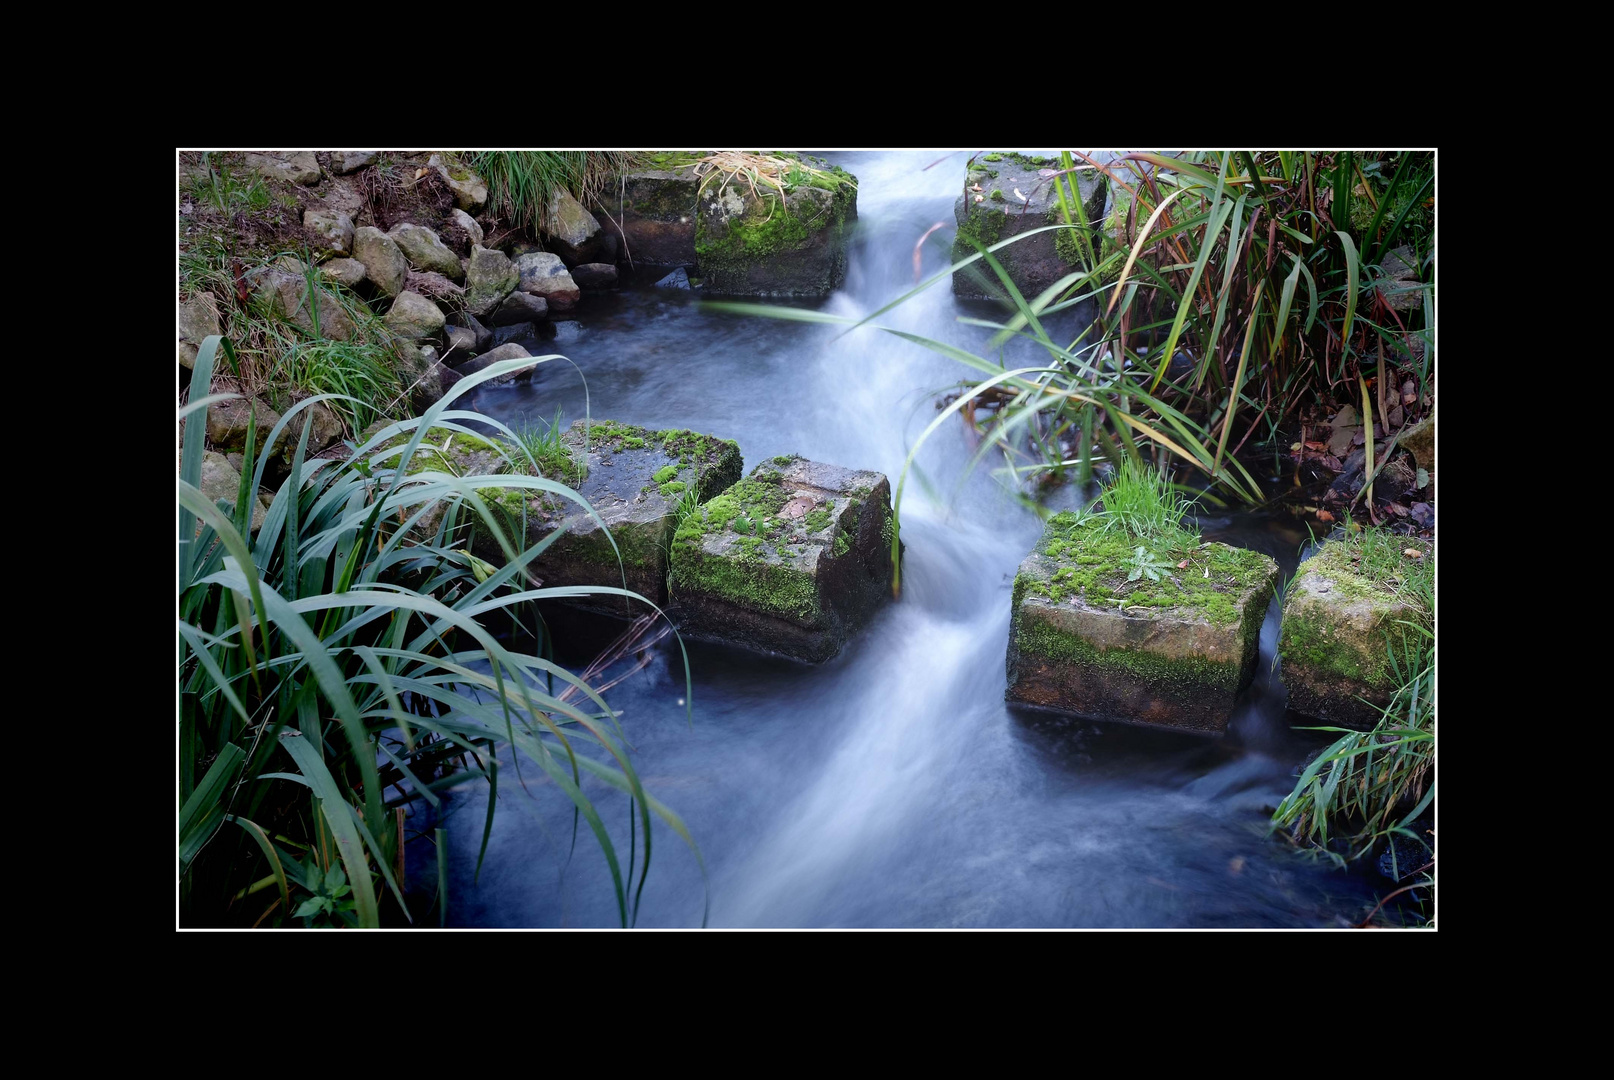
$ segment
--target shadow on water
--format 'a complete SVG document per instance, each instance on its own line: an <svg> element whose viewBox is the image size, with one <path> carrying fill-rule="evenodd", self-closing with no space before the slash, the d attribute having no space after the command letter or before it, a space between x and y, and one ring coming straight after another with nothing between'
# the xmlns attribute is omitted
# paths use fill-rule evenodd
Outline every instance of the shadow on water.
<svg viewBox="0 0 1614 1080"><path fill-rule="evenodd" d="M1266 831L1267 816L1318 739L1291 731L1274 665L1278 605L1268 610L1257 676L1222 740L1013 712L1003 702L1012 577L1042 527L983 467L960 484L974 448L945 429L920 453L903 505L904 591L841 656L818 668L687 642L692 686L674 638L655 644L648 666L610 691L646 788L683 817L700 846L709 876L668 829L658 829L639 925L697 926L707 901L714 926L1293 927L1336 925L1374 903L1373 884L1302 860ZM939 394L974 374L962 365L888 333L726 315L701 307L698 294L632 287L593 297L530 351L564 353L586 376L591 415L658 427L687 427L738 440L748 465L783 452L898 475ZM468 784L446 800L451 924L473 926L611 926L618 920L608 871L586 830L575 841L570 803L526 769L525 784L501 783L499 813L477 878L486 791ZM914 243L938 220L950 224L963 158L927 171L925 154L835 154L860 180L859 217L845 289L816 307L861 316L913 287ZM546 364L530 385L483 390L471 405L507 422L583 416L584 385L570 364ZM981 351L989 332L957 321L965 313L943 283L883 315L881 323ZM1259 548L1293 571L1302 537L1281 516L1204 516L1206 537ZM566 623L560 659L580 669L617 627ZM586 783L623 855L629 844L629 805L617 792ZM947 266L950 230L939 231L920 250L925 275ZM435 857L412 853L411 878L429 895L435 881Z"/></svg>

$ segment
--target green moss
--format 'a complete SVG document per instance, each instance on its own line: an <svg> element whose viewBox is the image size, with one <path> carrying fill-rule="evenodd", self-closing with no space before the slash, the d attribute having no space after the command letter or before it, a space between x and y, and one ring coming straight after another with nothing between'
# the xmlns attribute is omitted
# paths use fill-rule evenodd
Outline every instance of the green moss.
<svg viewBox="0 0 1614 1080"><path fill-rule="evenodd" d="M678 466L670 463L654 473L652 479L657 484L664 484L673 479L678 474Z"/></svg>
<svg viewBox="0 0 1614 1080"><path fill-rule="evenodd" d="M662 495L666 497L670 497L681 494L687 489L688 485L681 481L670 481L659 485L659 490Z"/></svg>
<svg viewBox="0 0 1614 1080"><path fill-rule="evenodd" d="M992 153L988 153L982 156L981 160L989 162L998 162L1003 160L1003 154L994 152Z"/></svg>
<svg viewBox="0 0 1614 1080"><path fill-rule="evenodd" d="M773 463L780 466L788 466L796 459L790 455L779 455L772 458Z"/></svg>
<svg viewBox="0 0 1614 1080"><path fill-rule="evenodd" d="M805 517L806 526L810 532L815 533L822 531L829 525L831 517L829 509L833 504L829 503L826 507L817 509L809 513Z"/></svg>
<svg viewBox="0 0 1614 1080"><path fill-rule="evenodd" d="M1035 655L1051 661L1085 667L1184 695L1191 695L1207 686L1234 692L1240 687L1241 664L1212 661L1202 657L1169 658L1143 650L1098 648L1076 635L1065 633L1044 621L1021 618L1017 602L1014 633L1016 646L1022 653ZM1021 594L1021 580L1016 579L1017 596Z"/></svg>
<svg viewBox="0 0 1614 1080"><path fill-rule="evenodd" d="M1004 214L998 209L985 209L983 204L971 203L964 222L958 226L954 248L955 261L964 255L974 254L976 249L971 242L982 247L989 247L1002 239L1002 230L1005 220Z"/></svg>
<svg viewBox="0 0 1614 1080"><path fill-rule="evenodd" d="M1005 201L1005 197L1001 189L995 188L989 193L989 198L994 201L999 202Z"/></svg>
<svg viewBox="0 0 1614 1080"><path fill-rule="evenodd" d="M834 543L832 547L832 552L834 556L839 557L844 555L851 549L851 540L849 534L843 529L837 530Z"/></svg>
<svg viewBox="0 0 1614 1080"><path fill-rule="evenodd" d="M697 163L705 156L704 152L696 151L666 151L642 155L642 168L657 170L673 170L687 167Z"/></svg>

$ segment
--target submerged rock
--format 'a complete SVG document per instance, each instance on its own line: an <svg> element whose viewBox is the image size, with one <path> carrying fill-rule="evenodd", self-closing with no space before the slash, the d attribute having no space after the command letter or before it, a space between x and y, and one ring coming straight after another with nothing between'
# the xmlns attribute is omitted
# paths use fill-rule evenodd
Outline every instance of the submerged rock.
<svg viewBox="0 0 1614 1080"><path fill-rule="evenodd" d="M672 546L671 601L676 621L690 635L811 662L821 662L834 656L892 593L890 488L886 477L878 472L851 470L795 457L779 457L761 464L746 478L691 515L678 530Z"/></svg>
<svg viewBox="0 0 1614 1080"><path fill-rule="evenodd" d="M547 318L549 313L548 304L544 297L518 291L508 295L489 318L489 323L494 327L504 327L524 324L528 325Z"/></svg>
<svg viewBox="0 0 1614 1080"><path fill-rule="evenodd" d="M1365 576L1347 543L1328 541L1300 566L1286 591L1279 647L1283 680L1289 692L1289 707L1296 712L1360 730L1371 730L1400 684L1389 655L1406 656L1419 633L1407 623L1421 624L1426 617L1415 600ZM1406 546L1430 556L1428 542L1410 540Z"/></svg>
<svg viewBox="0 0 1614 1080"><path fill-rule="evenodd" d="M666 603L669 546L678 525L680 505L691 491L695 500L705 500L733 484L740 474L743 459L735 442L684 430L652 430L609 421L577 422L562 437L563 452L540 462L543 475L575 489L594 508L598 522L574 502L548 493L507 489L484 492L517 550L541 541L563 523L566 529L532 565L545 586L608 586L633 590L660 606ZM596 595L568 601L574 606L618 616L639 615L644 608L617 595ZM504 555L485 525L477 528L472 550L487 560L502 564Z"/></svg>
<svg viewBox="0 0 1614 1080"><path fill-rule="evenodd" d="M510 342L498 346L459 367L458 372L461 377L469 377L501 361L523 358L531 355L529 351L518 343ZM515 370L495 378L482 385L488 386L507 385L518 381L523 382L529 381L533 372L537 365L533 365Z"/></svg>
<svg viewBox="0 0 1614 1080"><path fill-rule="evenodd" d="M856 218L856 184L851 174L833 173L842 182L825 181L831 188L805 183L793 187L782 199L776 189L759 186L754 193L749 186L710 184L698 200L696 248L700 272L709 291L734 295L787 296L826 296L843 284L846 268L846 247L852 221Z"/></svg>
<svg viewBox="0 0 1614 1080"><path fill-rule="evenodd" d="M955 204L956 234L951 258L956 263L977 253L970 240L987 247L1016 236L1062 222L1054 179L1040 176L1042 170L1058 170L1057 158L1035 159L1011 153L985 155L970 165L963 192ZM1028 301L1079 267L1079 244L1074 229L1038 233L992 253ZM954 293L963 298L980 299L1006 297L1007 289L983 258L952 275ZM1101 176L1077 172L1077 193L1089 222L1104 222L1108 185Z"/></svg>
<svg viewBox="0 0 1614 1080"><path fill-rule="evenodd" d="M691 282L687 272L683 267L679 267L656 282L656 287L687 290L691 289Z"/></svg>
<svg viewBox="0 0 1614 1080"><path fill-rule="evenodd" d="M1225 731L1237 693L1253 679L1262 623L1279 573L1276 563L1264 554L1210 542L1187 549L1136 554L1141 542L1065 513L1053 517L1035 549L1021 564L1015 580L1011 633L1007 659L1007 700L1101 719L1214 733ZM1149 572L1132 579L1132 570L1145 567Z"/></svg>
<svg viewBox="0 0 1614 1080"><path fill-rule="evenodd" d="M578 286L583 289L603 289L614 288L618 282L618 271L616 266L603 263L585 263L572 268L571 273Z"/></svg>

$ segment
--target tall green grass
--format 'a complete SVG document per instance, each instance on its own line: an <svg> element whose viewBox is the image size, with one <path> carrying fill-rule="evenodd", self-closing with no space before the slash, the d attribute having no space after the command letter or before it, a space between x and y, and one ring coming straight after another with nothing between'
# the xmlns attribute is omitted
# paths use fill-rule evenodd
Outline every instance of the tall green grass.
<svg viewBox="0 0 1614 1080"><path fill-rule="evenodd" d="M236 500L211 503L199 490L204 423L187 423L178 484L180 690L178 820L180 913L184 925L413 925L447 917L443 884L429 903L410 903L405 893L408 806L439 803L443 791L473 780L489 786L481 843L484 856L502 786L510 794L539 783L558 789L574 808L574 829L587 828L609 868L619 917L625 927L636 920L658 819L694 847L683 821L643 789L616 716L593 688L544 657L543 641L527 651L491 630L542 599L597 593L633 596L614 587L530 588L526 570L557 535L521 550L503 532L484 495L497 488L544 492L593 512L573 489L553 480L516 473L464 476L413 465L427 438L487 425L514 442L514 433L491 419L451 408L458 396L529 361L500 363L463 381L421 417L384 427L341 460L307 460L308 408L332 395L314 396L289 409L269 434L250 431ZM255 446L274 445L286 430L297 440L291 471L256 534L248 526L265 465ZM232 396L208 394L216 359L234 348L216 336L202 343L183 419ZM623 853L587 790L600 784L628 795L630 844ZM507 561L495 569L463 550L465 525L473 516L496 539ZM442 834L437 832L438 882L446 882Z"/></svg>
<svg viewBox="0 0 1614 1080"><path fill-rule="evenodd" d="M485 151L464 155L467 162L488 184L490 206L498 215L535 236L548 229L547 209L552 193L565 189L585 204L592 202L611 178L631 161L633 155L612 151Z"/></svg>

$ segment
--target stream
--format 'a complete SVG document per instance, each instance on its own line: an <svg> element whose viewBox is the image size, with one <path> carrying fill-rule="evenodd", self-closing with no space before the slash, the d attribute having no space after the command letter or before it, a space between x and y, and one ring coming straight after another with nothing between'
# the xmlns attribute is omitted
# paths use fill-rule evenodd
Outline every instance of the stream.
<svg viewBox="0 0 1614 1080"><path fill-rule="evenodd" d="M650 666L610 691L645 788L685 820L705 861L706 879L690 849L659 820L637 925L740 927L1313 927L1345 925L1392 887L1303 858L1267 832L1268 811L1289 791L1297 764L1327 737L1293 731L1274 663L1279 613L1274 600L1262 633L1259 671L1222 740L1009 711L1003 700L1012 577L1042 526L991 473L992 460L968 472L973 449L956 419L925 443L903 497L903 591L837 659L816 668L688 642L694 722L686 716L683 660L673 638L662 641ZM747 467L785 452L898 477L939 396L974 373L958 362L870 326L856 330L703 310L701 293L653 288L643 279L619 292L586 295L577 316L528 350L570 358L542 365L530 385L482 390L466 405L514 425L584 416L705 432L739 441ZM608 927L619 921L607 863L585 826L573 846L570 803L528 767L526 791L506 769L485 861L476 875L487 788L466 783L445 800L451 927ZM914 244L936 222L944 223L922 250L925 277L945 269L965 154L928 153L876 152L825 155L859 177L858 216L844 289L815 308L860 317L914 287ZM878 320L981 353L991 332L958 319L995 317L990 306L957 303L944 280ZM1239 512L1198 519L1206 537L1262 550L1292 574L1304 536L1291 519ZM588 787L626 861L628 800L597 783ZM437 873L429 843L410 847L411 889L429 898ZM1052 498L1063 507L1076 497L1067 487ZM591 657L563 657L579 670Z"/></svg>

